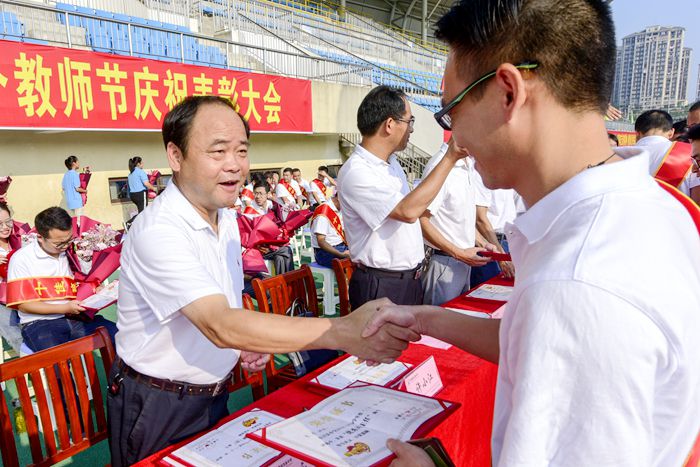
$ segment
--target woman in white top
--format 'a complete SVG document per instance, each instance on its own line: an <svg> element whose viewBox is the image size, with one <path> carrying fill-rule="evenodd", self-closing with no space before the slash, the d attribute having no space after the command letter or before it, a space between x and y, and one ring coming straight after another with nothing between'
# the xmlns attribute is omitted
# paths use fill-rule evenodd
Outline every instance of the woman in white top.
<svg viewBox="0 0 700 467"><path fill-rule="evenodd" d="M16 310L12 310L6 307L4 302L5 298L3 293L0 297L0 333L15 350L19 350L22 340L19 325L19 318ZM13 229L13 222L9 206L5 202L0 202L0 265L4 270L7 266L8 256L12 249L10 245L10 239ZM6 281L4 277L0 274L0 283Z"/></svg>

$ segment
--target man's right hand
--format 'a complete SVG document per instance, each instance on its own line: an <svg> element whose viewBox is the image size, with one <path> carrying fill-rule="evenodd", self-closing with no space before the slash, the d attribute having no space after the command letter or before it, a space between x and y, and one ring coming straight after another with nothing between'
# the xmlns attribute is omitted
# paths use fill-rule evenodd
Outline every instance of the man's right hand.
<svg viewBox="0 0 700 467"><path fill-rule="evenodd" d="M85 307L81 306L81 302L77 300L72 300L67 303L66 304L67 308L66 315L77 315L85 311Z"/></svg>
<svg viewBox="0 0 700 467"><path fill-rule="evenodd" d="M382 363L392 363L407 347L409 342L415 342L422 337L411 328L415 325L415 317L410 313L396 313L390 320L382 321L377 325L372 327L372 333L365 332L371 323L375 321L375 315L384 307L394 305L390 300L384 298L368 302L341 320L344 320L342 334L343 350L364 360Z"/></svg>
<svg viewBox="0 0 700 467"><path fill-rule="evenodd" d="M479 252L484 251L488 251L484 248L472 247L474 248L457 249L454 256L458 260L463 262L472 267L479 267L488 264L491 260L490 258L478 255Z"/></svg>
<svg viewBox="0 0 700 467"><path fill-rule="evenodd" d="M468 156L469 156L469 150L466 148L458 146L455 142L454 139L450 139L447 152L445 157L449 159L454 163Z"/></svg>

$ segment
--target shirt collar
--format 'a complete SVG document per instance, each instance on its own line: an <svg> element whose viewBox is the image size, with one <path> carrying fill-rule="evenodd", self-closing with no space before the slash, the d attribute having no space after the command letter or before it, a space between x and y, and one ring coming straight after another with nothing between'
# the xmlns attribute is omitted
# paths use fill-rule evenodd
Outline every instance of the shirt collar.
<svg viewBox="0 0 700 467"><path fill-rule="evenodd" d="M636 146L648 146L655 145L663 143L671 143L671 141L663 136L656 135L652 135L641 138L636 142Z"/></svg>
<svg viewBox="0 0 700 467"><path fill-rule="evenodd" d="M193 230L212 229L207 221L205 221L192 205L184 196L175 183L171 181L161 195L166 199L163 199L172 205L173 211L189 224ZM220 226L223 218L223 209L219 209L217 217Z"/></svg>
<svg viewBox="0 0 700 467"><path fill-rule="evenodd" d="M387 162L383 161L383 160L366 149L362 146L358 144L355 148L355 154L359 156L362 159L374 165L379 165L388 166L396 156L394 153L389 158Z"/></svg>
<svg viewBox="0 0 700 467"><path fill-rule="evenodd" d="M611 164L584 170L548 194L514 221L513 226L526 237L528 243L533 243L539 240L546 234L557 219L573 205L583 200L611 192L627 190L634 187L642 187L649 183L648 162L648 154L642 149L631 147L614 148L614 152L625 159L621 161Z"/></svg>

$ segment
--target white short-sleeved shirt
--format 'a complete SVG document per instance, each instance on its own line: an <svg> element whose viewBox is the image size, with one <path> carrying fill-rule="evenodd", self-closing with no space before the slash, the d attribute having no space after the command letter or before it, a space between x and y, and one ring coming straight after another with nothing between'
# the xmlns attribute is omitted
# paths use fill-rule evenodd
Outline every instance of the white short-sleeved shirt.
<svg viewBox="0 0 700 467"><path fill-rule="evenodd" d="M289 191L282 183L277 183L275 190L275 199L278 203L283 205L288 204L295 204L296 197L291 193Z"/></svg>
<svg viewBox="0 0 700 467"><path fill-rule="evenodd" d="M65 253L61 253L57 258L48 254L42 249L37 240L34 241L14 253L8 265L8 281L19 279L37 277L74 277L73 273L70 267L68 259ZM20 324L26 324L35 321L41 320L62 318L66 316L60 313L56 314L36 314L19 311ZM64 304L70 300L52 300L43 302L49 304Z"/></svg>
<svg viewBox="0 0 700 467"><path fill-rule="evenodd" d="M198 384L210 384L222 380L235 365L239 354L239 350L218 348L180 311L183 307L203 297L224 294L231 308L241 308L243 277L240 238L234 210L220 209L218 213L218 236L181 193L175 183L171 183L147 210L140 214L129 231L122 250L117 324L119 331L116 337L117 354L134 369L149 376Z"/></svg>
<svg viewBox="0 0 700 467"><path fill-rule="evenodd" d="M332 246L336 246L344 242L342 238L331 224L327 217L319 215L314 218L311 224L311 232L314 234L324 235L326 242ZM311 235L311 244L313 248L320 248L316 236L317 235ZM342 214L338 212L334 204L331 202L326 204L338 214L342 222Z"/></svg>
<svg viewBox="0 0 700 467"><path fill-rule="evenodd" d="M476 190L482 198L489 198L487 216L495 232L500 233L504 233L504 226L508 223L512 223L516 218L519 212L523 212L525 209L519 195L513 189L500 189L492 190L485 187L480 176L477 171L475 178L475 184ZM519 200L521 207L516 206Z"/></svg>
<svg viewBox="0 0 700 467"><path fill-rule="evenodd" d="M316 193L321 201L321 203L323 203L331 200L330 196L326 196L326 194L318 187L316 183L311 182L309 183L309 187L310 189L309 194ZM330 192L330 189L325 191ZM315 203L315 198L314 201Z"/></svg>
<svg viewBox="0 0 700 467"><path fill-rule="evenodd" d="M419 222L407 223L389 218L389 215L400 201L409 193L409 187L403 170L393 154L386 163L359 145L348 160L342 167L337 181L345 227L346 237L353 261L372 267L399 271L413 269L421 263L424 257L422 234Z"/></svg>
<svg viewBox="0 0 700 467"><path fill-rule="evenodd" d="M273 201L268 200L266 201L266 205L263 207L259 206L254 200L250 203L249 207L255 210L256 211L258 215L263 215L267 213L273 207L272 202Z"/></svg>
<svg viewBox="0 0 700 467"><path fill-rule="evenodd" d="M469 248L475 246L476 218L476 205L488 206L489 200L482 197L480 192L476 191L474 185L474 170L466 159L461 159L454 165L440 190L428 208L431 214L430 221L447 240L459 248ZM425 168L423 178L427 177L445 156L449 146L444 142L439 151L430 159ZM428 246L435 247L426 240L425 242Z"/></svg>
<svg viewBox="0 0 700 467"><path fill-rule="evenodd" d="M306 198L302 193L303 200L304 198L307 202L311 202L311 200L307 197L311 196L311 188L310 183L306 180L302 178L301 182L297 182L299 186L305 190L307 194Z"/></svg>
<svg viewBox="0 0 700 467"><path fill-rule="evenodd" d="M635 147L645 151L649 154L649 172L653 177L656 172L664 157L670 148L673 142L663 136L654 135L644 137L638 140ZM695 182L694 178L697 178L690 171L678 188L678 189L688 196L690 194L690 190Z"/></svg>
<svg viewBox="0 0 700 467"><path fill-rule="evenodd" d="M619 153L630 159L583 171L546 196L506 228L518 280L501 323L499 364L492 440L493 465L622 466L682 466L700 428L700 320L700 238L688 211L648 175L648 156L633 148L618 148ZM649 245L664 245L654 252Z"/></svg>

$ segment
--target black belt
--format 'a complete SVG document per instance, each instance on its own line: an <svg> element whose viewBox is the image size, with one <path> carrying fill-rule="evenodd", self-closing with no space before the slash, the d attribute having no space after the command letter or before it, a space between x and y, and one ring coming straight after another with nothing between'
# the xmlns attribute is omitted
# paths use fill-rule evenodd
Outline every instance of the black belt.
<svg viewBox="0 0 700 467"><path fill-rule="evenodd" d="M206 385L188 383L162 379L148 376L141 373L128 366L121 358L117 358L117 364L120 372L123 376L127 376L137 382L147 386L165 391L177 393L181 395L209 395L213 397L223 393L226 389L229 381L228 377L217 383Z"/></svg>
<svg viewBox="0 0 700 467"><path fill-rule="evenodd" d="M435 249L433 249L432 254L435 255L442 256L451 257L453 256L441 250Z"/></svg>
<svg viewBox="0 0 700 467"><path fill-rule="evenodd" d="M369 267L364 265L360 263L355 263L355 266L359 269L366 272L370 272L375 275L379 277L397 278L398 279L410 278L415 280L420 278L420 273L422 268L422 264L410 270L397 271L378 268Z"/></svg>

